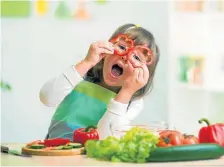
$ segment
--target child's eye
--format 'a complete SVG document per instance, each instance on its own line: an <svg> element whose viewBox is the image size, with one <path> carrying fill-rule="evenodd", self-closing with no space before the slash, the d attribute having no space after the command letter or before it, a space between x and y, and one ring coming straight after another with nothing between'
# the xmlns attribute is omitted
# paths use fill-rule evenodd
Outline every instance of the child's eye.
<svg viewBox="0 0 224 167"><path fill-rule="evenodd" d="M126 51L126 47L122 45L119 45L119 48L124 51Z"/></svg>
<svg viewBox="0 0 224 167"><path fill-rule="evenodd" d="M136 60L141 61L139 57L136 55L133 56Z"/></svg>

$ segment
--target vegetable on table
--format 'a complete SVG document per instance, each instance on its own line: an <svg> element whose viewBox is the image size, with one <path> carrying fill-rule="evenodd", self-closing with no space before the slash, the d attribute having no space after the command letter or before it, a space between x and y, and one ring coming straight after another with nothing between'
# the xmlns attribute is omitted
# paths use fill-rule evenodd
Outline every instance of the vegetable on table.
<svg viewBox="0 0 224 167"><path fill-rule="evenodd" d="M199 144L199 141L197 137L193 135L191 135L183 134L184 139L183 139L182 143L183 145L194 144Z"/></svg>
<svg viewBox="0 0 224 167"><path fill-rule="evenodd" d="M72 148L77 149L82 148L82 144L80 143L75 143L70 141L70 139L62 138L53 138L51 139L47 139L43 141L41 140L37 140L29 143L25 146L31 149L41 149L46 151L49 150L65 150L74 149Z"/></svg>
<svg viewBox="0 0 224 167"><path fill-rule="evenodd" d="M147 160L149 162L162 162L181 161L201 160L212 159L217 159L223 156L224 154L224 148L217 144L195 144L191 145L183 145L167 147L163 147L157 148L151 151L150 155Z"/></svg>
<svg viewBox="0 0 224 167"><path fill-rule="evenodd" d="M73 149L73 146L69 145L67 145L63 146L64 151L65 150L68 150Z"/></svg>
<svg viewBox="0 0 224 167"><path fill-rule="evenodd" d="M165 136L173 136L174 143L175 144L181 140L180 145L170 145L169 147L158 147L158 142L160 142L160 137L149 131L138 127L134 127L127 132L124 136L119 139L112 136L107 137L105 140L100 140L96 141L92 140L87 141L85 145L85 150L84 150L88 157L93 158L115 162L132 162L136 163L151 162L160 162L183 161L213 159L221 158L224 154L224 148L217 144L210 143L208 144L197 144L198 141L196 136L191 135L181 134L180 132L172 130L167 130L160 132L160 135ZM174 140L174 139L179 138L178 140Z"/></svg>
<svg viewBox="0 0 224 167"><path fill-rule="evenodd" d="M71 148L82 148L82 144L80 143L70 143L66 144L73 147Z"/></svg>
<svg viewBox="0 0 224 167"><path fill-rule="evenodd" d="M160 136L159 141L157 145L159 147L167 147L181 145L185 145L198 144L199 142L197 137L193 135L183 134L181 132L174 130L164 130L159 133Z"/></svg>
<svg viewBox="0 0 224 167"><path fill-rule="evenodd" d="M199 123L203 123L204 122L208 125L203 127L199 130L198 137L199 135L199 142L202 143L216 143L224 147L224 123L219 123L213 124L211 125L208 119L204 118L203 118L199 120Z"/></svg>
<svg viewBox="0 0 224 167"><path fill-rule="evenodd" d="M70 143L70 139L62 138L55 138L51 139L48 139L44 140L44 145L48 147L52 147L56 146L65 145L65 144Z"/></svg>
<svg viewBox="0 0 224 167"><path fill-rule="evenodd" d="M80 128L74 131L73 134L73 142L81 143L84 146L86 142L86 141L91 140L99 140L99 135L96 129L96 126L91 126L93 125L89 126L86 128Z"/></svg>
<svg viewBox="0 0 224 167"><path fill-rule="evenodd" d="M105 140L100 140L96 141L92 140L87 141L85 145L85 151L88 157L90 157L102 160L106 160L114 162L131 162L140 163L147 162L147 158L149 157L151 151L155 148L158 141L158 136L152 132L148 131L148 130L137 127L134 127L128 131L124 136L119 139L116 138L112 136L107 137Z"/></svg>
<svg viewBox="0 0 224 167"><path fill-rule="evenodd" d="M28 148L35 149L41 149L45 148L45 145L39 144L34 144L32 145Z"/></svg>
<svg viewBox="0 0 224 167"><path fill-rule="evenodd" d="M182 145L184 139L183 135L179 132L175 130L163 130L165 131L161 131L159 134L160 136L159 141L157 145L159 147L167 147L171 146Z"/></svg>

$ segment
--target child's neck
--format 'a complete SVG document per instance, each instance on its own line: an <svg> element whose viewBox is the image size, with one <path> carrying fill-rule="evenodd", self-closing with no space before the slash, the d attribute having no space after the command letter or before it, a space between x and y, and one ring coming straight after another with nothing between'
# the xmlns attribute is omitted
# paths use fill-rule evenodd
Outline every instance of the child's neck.
<svg viewBox="0 0 224 167"><path fill-rule="evenodd" d="M103 81L102 81L99 83L97 84L103 87L116 93L118 93L120 91L120 87L113 87L109 86Z"/></svg>

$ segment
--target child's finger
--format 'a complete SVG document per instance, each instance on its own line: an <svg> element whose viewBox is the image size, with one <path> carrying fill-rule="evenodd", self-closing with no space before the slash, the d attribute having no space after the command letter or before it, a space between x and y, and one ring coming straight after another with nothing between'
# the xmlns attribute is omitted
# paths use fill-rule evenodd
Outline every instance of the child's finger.
<svg viewBox="0 0 224 167"><path fill-rule="evenodd" d="M103 53L98 56L100 56L100 60L104 58L104 57L107 55Z"/></svg>
<svg viewBox="0 0 224 167"><path fill-rule="evenodd" d="M136 78L136 80L139 80L139 72L140 72L138 68L135 68L134 71L134 75Z"/></svg>
<svg viewBox="0 0 224 167"><path fill-rule="evenodd" d="M96 50L96 54L100 54L98 55L103 54L113 54L113 51L107 50L109 49L101 48L97 48Z"/></svg>
<svg viewBox="0 0 224 167"><path fill-rule="evenodd" d="M127 63L127 67L129 72L133 73L135 68L134 68L132 64L128 61Z"/></svg>
<svg viewBox="0 0 224 167"><path fill-rule="evenodd" d="M141 68L139 68L139 77L138 78L140 82L143 82L144 80L144 70Z"/></svg>
<svg viewBox="0 0 224 167"><path fill-rule="evenodd" d="M107 41L99 41L98 43L97 41L97 45L99 48L103 48L108 50L112 52L114 51L114 49L113 44Z"/></svg>
<svg viewBox="0 0 224 167"><path fill-rule="evenodd" d="M145 65L143 65L142 68L143 72L143 76L144 80L148 80L149 76L149 71L147 66Z"/></svg>

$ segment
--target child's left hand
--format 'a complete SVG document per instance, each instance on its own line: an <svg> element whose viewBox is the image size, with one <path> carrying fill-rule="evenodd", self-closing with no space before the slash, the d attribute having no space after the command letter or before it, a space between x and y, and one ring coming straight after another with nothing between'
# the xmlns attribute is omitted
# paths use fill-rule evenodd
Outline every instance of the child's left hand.
<svg viewBox="0 0 224 167"><path fill-rule="evenodd" d="M138 68L134 68L130 62L128 62L126 68L129 70L124 70L127 72L124 75L124 80L122 88L122 90L124 90L132 94L132 95L137 91L146 85L148 81L149 77L149 71L146 65L142 65L144 66Z"/></svg>

